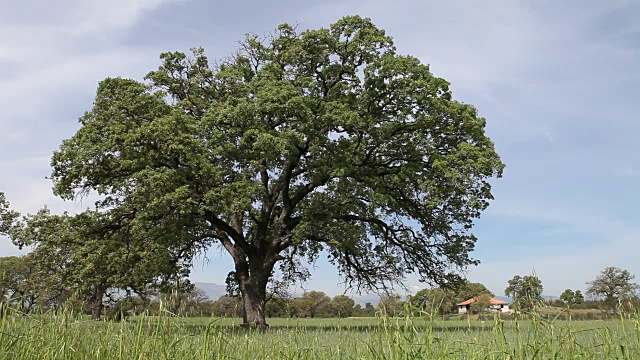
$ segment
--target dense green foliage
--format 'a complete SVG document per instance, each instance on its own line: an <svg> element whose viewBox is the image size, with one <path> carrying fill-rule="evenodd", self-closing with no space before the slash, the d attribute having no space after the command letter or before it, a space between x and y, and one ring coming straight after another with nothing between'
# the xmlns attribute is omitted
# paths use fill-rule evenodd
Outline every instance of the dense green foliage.
<svg viewBox="0 0 640 360"><path fill-rule="evenodd" d="M459 280L458 271L477 262L469 256L477 240L469 230L492 198L489 179L501 176L503 166L474 107L454 100L445 80L432 75L428 67L414 57L397 54L391 38L366 18L345 17L329 27L299 33L290 25L282 25L269 37L247 36L238 54L211 67L202 49L195 49L191 57L179 52L161 54L162 66L146 75L147 83L112 77L99 84L93 108L80 119L81 129L55 152L52 161L55 193L68 200L94 190L104 198L96 206L130 222L127 233L134 243L155 242L154 246L182 251L186 257L212 246L220 246L232 257L245 308L245 321L263 327L267 285L277 268L288 281L308 276L301 263L315 260L324 249L349 286L370 291L399 282L409 272L426 281L441 284Z"/></svg>
<svg viewBox="0 0 640 360"><path fill-rule="evenodd" d="M560 296L560 299L566 303L570 305L575 304L580 304L584 302L584 297L581 291L582 290L578 290L574 291L570 289L566 289Z"/></svg>
<svg viewBox="0 0 640 360"><path fill-rule="evenodd" d="M611 309L615 309L620 306L622 306L627 302L636 297L638 291L640 291L640 285L631 281L636 277L625 269L621 269L617 267L607 267L592 281L587 283L588 285L587 294L602 298L608 304Z"/></svg>
<svg viewBox="0 0 640 360"><path fill-rule="evenodd" d="M188 275L190 260L170 246L164 246L159 242L131 236L133 224L119 213L123 208L106 212L88 211L75 215L65 213L57 215L44 208L35 214L25 216L10 229L9 234L15 243L21 246L29 245L34 249L25 260L31 259L31 263L37 265L30 279L40 283L29 285L34 292L62 293L68 289L81 300L86 301L92 304L94 319L101 319L104 298L112 296L116 292L132 292L142 296L154 289L158 289L182 276Z"/></svg>
<svg viewBox="0 0 640 360"><path fill-rule="evenodd" d="M10 204L6 198L5 194L2 192L0 192L0 235L8 235L8 233L14 224L15 220L19 215L18 213L10 209Z"/></svg>
<svg viewBox="0 0 640 360"><path fill-rule="evenodd" d="M536 275L528 275L523 277L516 275L508 282L508 286L505 290L505 295L510 296L513 302L513 307L519 310L526 311L530 311L542 304L543 300L542 296L543 288L541 280Z"/></svg>

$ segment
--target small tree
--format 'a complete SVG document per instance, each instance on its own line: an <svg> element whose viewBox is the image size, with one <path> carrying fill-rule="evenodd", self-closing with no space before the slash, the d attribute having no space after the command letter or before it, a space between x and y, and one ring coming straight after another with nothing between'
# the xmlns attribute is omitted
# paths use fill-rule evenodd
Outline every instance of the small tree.
<svg viewBox="0 0 640 360"><path fill-rule="evenodd" d="M580 304L584 302L584 297L581 291L579 290L574 291L570 289L566 289L560 296L560 298L565 304L569 305L576 304Z"/></svg>
<svg viewBox="0 0 640 360"><path fill-rule="evenodd" d="M575 301L575 295L574 291L570 289L566 289L560 296L561 301L562 300L569 305L574 303Z"/></svg>
<svg viewBox="0 0 640 360"><path fill-rule="evenodd" d="M298 305L304 317L309 317L313 318L317 316L322 307L329 306L331 299L323 292L315 291L304 292L303 296L298 299Z"/></svg>
<svg viewBox="0 0 640 360"><path fill-rule="evenodd" d="M640 288L640 286L632 281L636 277L627 270L616 267L605 267L594 281L587 282L587 294L597 297L602 298L610 309L614 309L621 305L624 301L628 301L632 299Z"/></svg>
<svg viewBox="0 0 640 360"><path fill-rule="evenodd" d="M24 216L20 222L13 225L8 234L16 245L35 247L30 254L40 266L47 270L41 273L56 280L59 286L72 290L90 304L93 320L100 320L106 300L115 303L115 294L120 290L141 294L152 289L160 289L167 284L171 284L174 279L187 276L191 260L185 258L184 250L170 244L162 245L158 242L132 236L138 224L133 223L125 215L126 209L121 207L110 211L87 211L74 215L68 213L52 214L49 209L43 208L35 214Z"/></svg>
<svg viewBox="0 0 640 360"><path fill-rule="evenodd" d="M401 299L400 295L394 294L392 295L384 295L380 297L380 301L376 307L376 312L383 316L395 317L401 314L403 310L404 303Z"/></svg>
<svg viewBox="0 0 640 360"><path fill-rule="evenodd" d="M33 269L27 256L9 256L7 257L0 257L0 302L15 305L21 307L24 312L25 308L25 302L28 302L29 297L36 296L38 290L28 285L29 280L32 276Z"/></svg>
<svg viewBox="0 0 640 360"><path fill-rule="evenodd" d="M242 311L242 305L237 297L231 296L226 294L221 296L218 300L213 303L213 307L212 312L214 316L223 317L228 317L237 316L241 315Z"/></svg>
<svg viewBox="0 0 640 360"><path fill-rule="evenodd" d="M355 303L353 299L345 295L336 295L332 300L330 305L331 307L332 315L341 318L345 318L351 316L354 312L354 307Z"/></svg>
<svg viewBox="0 0 640 360"><path fill-rule="evenodd" d="M491 305L491 300L492 296L489 294L482 294L475 298L475 300L471 305L472 311L477 313L479 314L483 314Z"/></svg>
<svg viewBox="0 0 640 360"><path fill-rule="evenodd" d="M494 297L494 295L484 284L480 283L465 282L459 289L457 292L457 298L458 302L461 302L470 299L478 297L484 294L488 294Z"/></svg>
<svg viewBox="0 0 640 360"><path fill-rule="evenodd" d="M508 282L508 286L505 290L505 295L512 297L514 307L519 310L526 311L530 311L537 307L537 306L543 302L542 295L543 288L542 283L538 277L533 275L521 277L517 274Z"/></svg>
<svg viewBox="0 0 640 360"><path fill-rule="evenodd" d="M422 312L433 313L440 315L444 315L452 313L455 309L457 304L456 299L455 292L450 289L439 287L437 288L419 290L415 295L409 297L408 300L411 305L411 308L418 313Z"/></svg>
<svg viewBox="0 0 640 360"><path fill-rule="evenodd" d="M265 312L267 317L283 317L287 316L290 311L289 307L289 303L287 298L276 296L272 296L265 306Z"/></svg>
<svg viewBox="0 0 640 360"><path fill-rule="evenodd" d="M371 317L375 316L375 312L376 310L372 303L368 302L366 302L364 307L362 308L361 312L361 316L367 317Z"/></svg>
<svg viewBox="0 0 640 360"><path fill-rule="evenodd" d="M581 291L582 290L576 290L574 294L574 303L577 304L582 304L584 301L585 300L583 295Z"/></svg>

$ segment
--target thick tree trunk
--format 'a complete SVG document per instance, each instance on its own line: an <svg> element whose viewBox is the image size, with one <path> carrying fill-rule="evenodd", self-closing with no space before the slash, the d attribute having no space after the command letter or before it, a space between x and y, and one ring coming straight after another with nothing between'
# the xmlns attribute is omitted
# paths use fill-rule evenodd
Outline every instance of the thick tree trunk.
<svg viewBox="0 0 640 360"><path fill-rule="evenodd" d="M264 296L261 297L258 291L251 290L244 294L243 293L244 305L244 326L251 328L255 328L265 330L270 326L266 323L264 307Z"/></svg>
<svg viewBox="0 0 640 360"><path fill-rule="evenodd" d="M266 323L265 314L266 286L269 277L264 273L256 270L256 276L250 276L245 272L239 274L238 279L243 300L243 326L249 328L254 328L264 330L270 326Z"/></svg>
<svg viewBox="0 0 640 360"><path fill-rule="evenodd" d="M243 327L256 329L265 330L269 327L265 319L266 287L278 257L273 252L273 248L257 248L252 250L248 255L238 245L232 249L228 249L234 259L235 267L235 275L243 301ZM236 231L242 232L241 227Z"/></svg>
<svg viewBox="0 0 640 360"><path fill-rule="evenodd" d="M98 321L101 319L101 315L103 310L103 295L104 291L99 290L101 289L96 289L96 290L91 301L91 310L92 320Z"/></svg>

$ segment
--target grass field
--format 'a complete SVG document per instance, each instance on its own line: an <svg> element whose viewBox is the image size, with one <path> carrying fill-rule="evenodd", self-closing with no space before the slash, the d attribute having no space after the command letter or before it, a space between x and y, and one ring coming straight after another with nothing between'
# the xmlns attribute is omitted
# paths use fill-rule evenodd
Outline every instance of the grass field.
<svg viewBox="0 0 640 360"><path fill-rule="evenodd" d="M252 332L238 328L239 319L150 317L136 317L123 322L96 322L72 316L32 316L10 315L0 321L0 359L535 359L640 359L640 322L638 318L598 321L547 321L536 317L527 320L457 321L428 320L420 318L392 319L362 318L336 319L269 319L271 327L266 333Z"/></svg>

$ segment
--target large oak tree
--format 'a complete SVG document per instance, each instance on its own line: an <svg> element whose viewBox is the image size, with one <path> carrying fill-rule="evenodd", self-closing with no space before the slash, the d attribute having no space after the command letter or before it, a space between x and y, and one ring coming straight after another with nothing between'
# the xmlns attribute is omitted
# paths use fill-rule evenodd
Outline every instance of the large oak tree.
<svg viewBox="0 0 640 360"><path fill-rule="evenodd" d="M82 127L54 153L52 162L55 193L69 200L93 190L105 197L98 207L134 209L140 236L153 237L185 231L173 241L198 250L218 245L231 256L244 302L246 324L266 328L264 314L265 288L277 265L287 277L305 273L300 266L306 261L314 261L323 250L338 268L348 286L364 290L373 289L400 281L409 272L428 282L442 284L456 279L459 270L478 262L469 256L476 240L469 230L491 198L489 178L501 176L503 166L489 138L484 134L485 122L473 106L453 100L447 81L434 76L417 58L398 54L390 37L366 18L346 17L327 28L299 32L289 25L281 25L270 37L247 36L236 55L211 65L201 49L194 49L192 57L179 52L161 54L162 66L146 75L146 82L110 77L99 84L93 108L80 119Z"/></svg>
<svg viewBox="0 0 640 360"><path fill-rule="evenodd" d="M596 297L602 298L610 308L615 309L637 296L637 292L640 291L640 285L633 282L635 275L625 269L613 266L604 268L597 277L593 281L587 282L587 294Z"/></svg>

